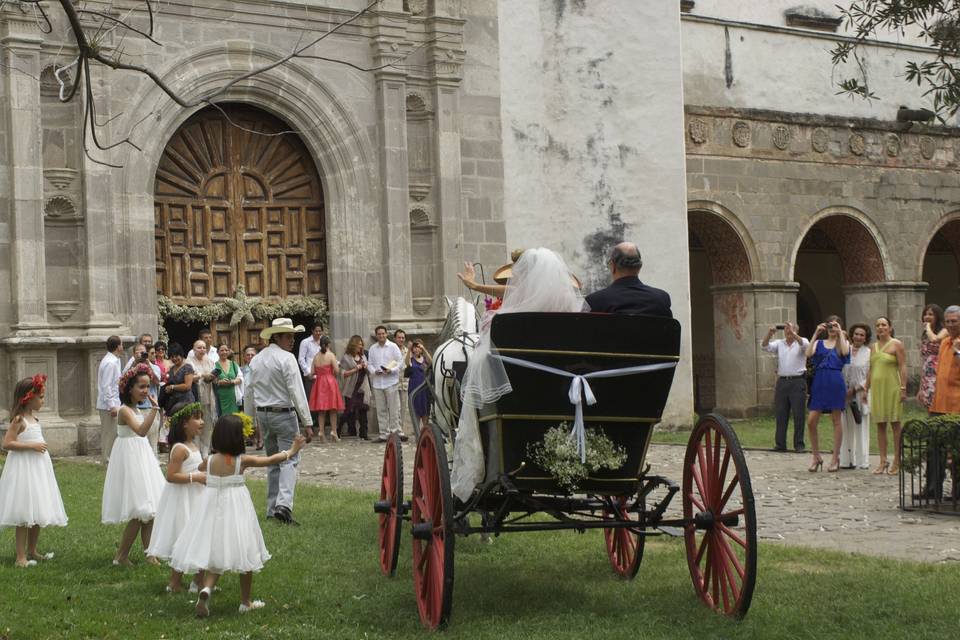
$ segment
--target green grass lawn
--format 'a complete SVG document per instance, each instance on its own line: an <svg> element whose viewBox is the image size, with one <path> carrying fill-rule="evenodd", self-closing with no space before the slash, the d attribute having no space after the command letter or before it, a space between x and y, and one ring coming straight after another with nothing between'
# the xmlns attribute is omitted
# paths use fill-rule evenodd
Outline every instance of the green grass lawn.
<svg viewBox="0 0 960 640"><path fill-rule="evenodd" d="M917 564L773 545L760 546L758 583L750 613L741 623L721 618L698 603L691 585L681 544L674 540L650 541L638 578L629 583L615 579L607 563L600 531L580 535L573 532L513 534L486 546L474 537L457 539L453 618L444 637L501 640L508 638L756 638L946 638L955 635L960 574L956 567ZM254 596L265 600L268 608L241 617L237 612L238 584L236 577L226 577L213 602L212 617L202 621L193 618L193 600L187 595L165 595L166 570L144 564L139 550L131 556L137 567L127 570L109 565L121 528L99 524L102 466L64 461L55 465L70 519L68 528L45 531L40 547L58 552L56 559L27 570L14 568L13 529L0 531L0 638L239 638L421 638L412 585L409 536L404 536L397 579L380 577L375 552L376 530L370 493L300 486L295 513L304 526L290 529L270 521L261 524L273 558L254 580ZM264 483L249 481L256 505L263 505Z"/></svg>
<svg viewBox="0 0 960 640"><path fill-rule="evenodd" d="M775 444L775 421L772 414L755 418L742 420L732 420L731 424L736 432L742 446L754 449L771 449ZM657 430L653 437L653 442L661 444L687 444L690 432L685 430L671 431ZM833 426L829 416L823 415L820 420L818 431L821 452L829 452L833 445ZM922 419L927 417L927 412L907 404L904 408L903 422L913 419ZM876 454L878 450L876 425L871 425L871 454ZM793 443L793 426L792 419L788 426L787 443ZM812 446L805 426L804 437L807 447ZM892 444L892 429L888 426L888 441Z"/></svg>

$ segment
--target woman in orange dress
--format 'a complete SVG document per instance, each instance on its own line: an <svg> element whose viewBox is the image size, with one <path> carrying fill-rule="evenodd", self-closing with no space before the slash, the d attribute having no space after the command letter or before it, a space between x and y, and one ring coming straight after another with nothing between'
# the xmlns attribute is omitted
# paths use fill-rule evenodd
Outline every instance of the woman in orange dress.
<svg viewBox="0 0 960 640"><path fill-rule="evenodd" d="M330 337L322 336L320 340L320 350L314 358L313 366L316 377L308 400L310 410L318 412L318 428L317 433L322 443L325 437L325 425L328 415L331 427L330 434L331 441L335 442L339 440L337 420L339 411L344 411L344 404L337 378L340 371L338 360L330 348Z"/></svg>

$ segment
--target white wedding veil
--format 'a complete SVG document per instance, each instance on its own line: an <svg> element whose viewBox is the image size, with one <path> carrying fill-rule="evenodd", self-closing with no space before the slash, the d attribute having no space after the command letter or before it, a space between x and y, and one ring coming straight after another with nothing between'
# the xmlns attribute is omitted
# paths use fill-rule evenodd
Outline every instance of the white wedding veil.
<svg viewBox="0 0 960 640"><path fill-rule="evenodd" d="M497 353L490 337L491 320L487 318L482 327L478 344L468 363L461 387L462 405L454 454L454 461L451 482L454 495L466 502L476 484L483 479L483 456L476 411L481 406L492 403L512 390L508 377L501 361L490 355ZM497 314L524 312L578 312L586 309L582 294L574 285L575 281L563 259L549 248L526 249L513 266L501 307Z"/></svg>

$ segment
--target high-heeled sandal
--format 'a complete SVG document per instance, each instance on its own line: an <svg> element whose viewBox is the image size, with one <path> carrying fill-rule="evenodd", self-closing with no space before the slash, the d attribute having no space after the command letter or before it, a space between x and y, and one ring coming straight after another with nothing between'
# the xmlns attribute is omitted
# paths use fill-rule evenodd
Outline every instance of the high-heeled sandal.
<svg viewBox="0 0 960 640"><path fill-rule="evenodd" d="M829 473L838 472L840 467L839 462L830 463L832 464L827 467L827 472Z"/></svg>
<svg viewBox="0 0 960 640"><path fill-rule="evenodd" d="M339 442L340 438L338 434L333 431L331 431L329 435L330 438L332 443Z"/></svg>
<svg viewBox="0 0 960 640"><path fill-rule="evenodd" d="M894 476L899 474L900 465L897 463L891 464L887 472L888 475Z"/></svg>
<svg viewBox="0 0 960 640"><path fill-rule="evenodd" d="M818 472L822 468L823 464L823 460L821 458L815 460L813 464L808 469L809 472Z"/></svg>
<svg viewBox="0 0 960 640"><path fill-rule="evenodd" d="M889 468L889 462L883 459L880 464L872 473L874 475L881 475L887 472Z"/></svg>

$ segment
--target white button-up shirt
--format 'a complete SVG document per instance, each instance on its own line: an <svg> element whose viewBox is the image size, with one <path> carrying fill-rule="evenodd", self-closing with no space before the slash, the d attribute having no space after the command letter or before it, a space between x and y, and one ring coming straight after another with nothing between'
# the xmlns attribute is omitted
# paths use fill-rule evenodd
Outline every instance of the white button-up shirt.
<svg viewBox="0 0 960 640"><path fill-rule="evenodd" d="M806 357L805 352L809 342L807 338L798 337L789 346L785 339L771 340L764 349L769 352L778 354L778 376L789 376L806 375Z"/></svg>
<svg viewBox="0 0 960 640"><path fill-rule="evenodd" d="M121 407L118 384L121 374L121 362L119 357L112 353L107 352L100 362L98 369L98 393L96 405L97 410L109 410Z"/></svg>
<svg viewBox="0 0 960 640"><path fill-rule="evenodd" d="M314 340L312 335L300 342L298 362L301 370L304 376L309 376L313 374L313 363L315 356L319 353L320 349L319 340Z"/></svg>
<svg viewBox="0 0 960 640"><path fill-rule="evenodd" d="M399 347L393 342L388 339L382 347L378 342L369 347L368 366L372 388L385 389L398 384L403 357ZM389 368L389 373L381 373L381 367Z"/></svg>
<svg viewBox="0 0 960 640"><path fill-rule="evenodd" d="M245 385L244 411L254 418L256 407L293 407L299 416L302 425L309 426L313 424L304 390L302 378L296 357L273 342L250 361L250 373Z"/></svg>

